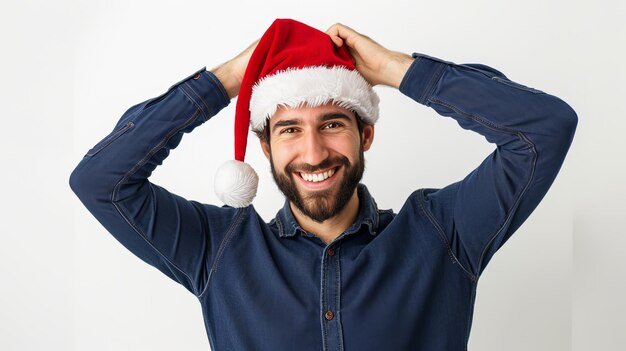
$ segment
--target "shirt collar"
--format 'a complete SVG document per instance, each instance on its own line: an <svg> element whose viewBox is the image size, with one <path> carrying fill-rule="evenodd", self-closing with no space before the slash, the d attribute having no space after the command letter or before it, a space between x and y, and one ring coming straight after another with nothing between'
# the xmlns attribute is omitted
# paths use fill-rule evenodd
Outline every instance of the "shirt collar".
<svg viewBox="0 0 626 351"><path fill-rule="evenodd" d="M371 196L365 185L359 183L356 190L359 197L359 212L355 221L345 232L346 235L357 232L363 225L367 225L371 235L376 236L379 222L379 216L377 204ZM286 200L284 206L278 213L275 219L277 224L279 235L281 237L293 237L299 230L302 235L311 236L302 229L295 219L291 210L288 199Z"/></svg>

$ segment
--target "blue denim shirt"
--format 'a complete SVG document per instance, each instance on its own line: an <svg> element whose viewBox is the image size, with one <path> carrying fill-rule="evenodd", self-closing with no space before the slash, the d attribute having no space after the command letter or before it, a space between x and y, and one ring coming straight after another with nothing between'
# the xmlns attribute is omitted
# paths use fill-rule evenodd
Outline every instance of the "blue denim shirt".
<svg viewBox="0 0 626 351"><path fill-rule="evenodd" d="M287 204L270 223L265 223L252 206L241 209L215 206L186 200L149 181L150 174L181 141L181 137L214 116L230 102L222 85L212 73L203 69L176 84L162 95L130 107L109 135L90 149L71 175L70 186L91 213L130 251L184 286L199 299L212 350L425 350L466 350L471 326L478 278L492 257L538 205L557 175L572 140L577 123L576 113L562 100L538 90L512 82L497 70L478 64L460 65L415 53L414 60L400 85L401 92L419 103L433 108L438 114L454 118L461 127L479 133L496 146L494 151L474 170L462 180L440 189L423 188L412 193L398 213L379 209L365 186L359 185L360 211L354 224L328 245L299 226Z"/></svg>

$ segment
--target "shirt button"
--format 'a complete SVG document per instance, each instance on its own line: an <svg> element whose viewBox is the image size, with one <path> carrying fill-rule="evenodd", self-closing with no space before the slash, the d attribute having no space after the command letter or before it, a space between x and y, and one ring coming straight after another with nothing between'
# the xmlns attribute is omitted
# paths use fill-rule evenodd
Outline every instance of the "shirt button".
<svg viewBox="0 0 626 351"><path fill-rule="evenodd" d="M192 79L194 80L198 80L200 77L200 73L196 73Z"/></svg>
<svg viewBox="0 0 626 351"><path fill-rule="evenodd" d="M333 319L334 317L334 313L332 311L328 310L329 311L326 311L324 315L325 319L329 321Z"/></svg>
<svg viewBox="0 0 626 351"><path fill-rule="evenodd" d="M333 256L335 255L335 251L332 249L328 249L327 251L327 255L332 257Z"/></svg>

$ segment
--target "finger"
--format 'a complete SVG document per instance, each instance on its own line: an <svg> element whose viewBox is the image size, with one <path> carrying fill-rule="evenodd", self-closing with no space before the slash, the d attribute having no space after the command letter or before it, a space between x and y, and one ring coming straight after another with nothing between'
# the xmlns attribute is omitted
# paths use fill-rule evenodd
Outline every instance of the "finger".
<svg viewBox="0 0 626 351"><path fill-rule="evenodd" d="M334 25L330 27L326 32L330 37L333 42L336 46L341 47L343 44L343 39L341 39L338 35L335 25Z"/></svg>
<svg viewBox="0 0 626 351"><path fill-rule="evenodd" d="M341 47L343 45L343 41L340 37L336 36L330 36L330 37L333 42L337 47Z"/></svg>
<svg viewBox="0 0 626 351"><path fill-rule="evenodd" d="M347 26L340 23L336 23L331 27L332 29L336 34L338 36L345 39L346 37L357 35L360 34L353 29Z"/></svg>
<svg viewBox="0 0 626 351"><path fill-rule="evenodd" d="M327 32L329 35L338 37L349 46L353 46L353 43L360 34L351 28L347 26L340 23L336 23L329 28Z"/></svg>
<svg viewBox="0 0 626 351"><path fill-rule="evenodd" d="M326 31L326 33L332 36L333 35L337 35L337 30L336 28L337 24L333 24L333 25L329 27Z"/></svg>

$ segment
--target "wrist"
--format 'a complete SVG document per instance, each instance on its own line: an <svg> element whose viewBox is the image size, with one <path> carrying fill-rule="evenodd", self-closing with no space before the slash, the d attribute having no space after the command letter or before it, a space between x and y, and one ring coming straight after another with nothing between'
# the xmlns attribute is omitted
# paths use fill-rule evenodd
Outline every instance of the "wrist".
<svg viewBox="0 0 626 351"><path fill-rule="evenodd" d="M391 52L390 57L387 64L386 63L385 70L383 76L387 78L384 84L392 87L399 88L400 85L409 68L415 59L410 55L398 52Z"/></svg>
<svg viewBox="0 0 626 351"><path fill-rule="evenodd" d="M229 63L227 62L210 70L219 80L223 86L227 93L230 99L231 99L238 95L239 89L241 84L241 80L237 77L229 67Z"/></svg>

